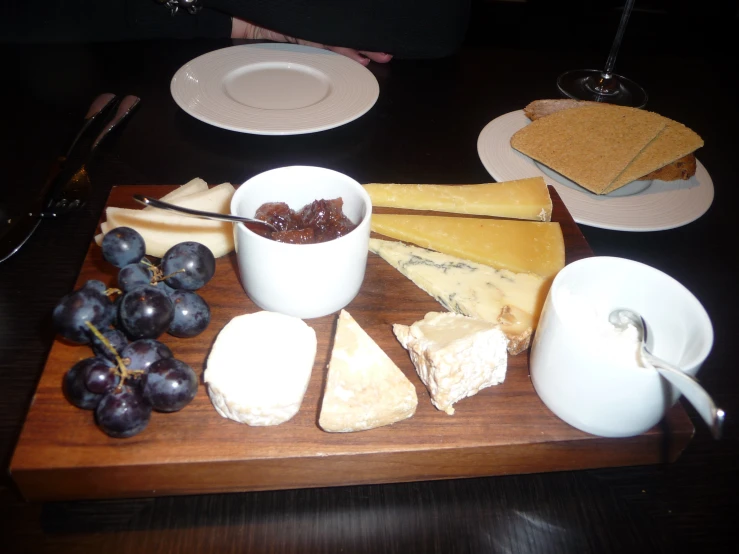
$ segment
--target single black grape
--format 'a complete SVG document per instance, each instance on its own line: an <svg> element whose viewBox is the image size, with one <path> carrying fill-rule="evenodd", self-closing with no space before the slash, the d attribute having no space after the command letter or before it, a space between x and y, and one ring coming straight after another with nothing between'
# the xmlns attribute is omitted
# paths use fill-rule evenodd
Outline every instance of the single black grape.
<svg viewBox="0 0 739 554"><path fill-rule="evenodd" d="M95 416L98 426L108 435L115 438L126 438L136 435L146 427L151 417L152 407L149 401L141 392L139 388L124 385L105 394L95 409Z"/></svg>
<svg viewBox="0 0 739 554"><path fill-rule="evenodd" d="M94 393L89 390L85 384L87 368L97 363L97 358L88 358L80 361L73 365L64 375L62 387L63 392L68 401L73 405L79 408L92 410L95 409L103 397L103 395Z"/></svg>
<svg viewBox="0 0 739 554"><path fill-rule="evenodd" d="M140 370L147 371L152 364L161 359L172 358L173 354L169 347L162 343L153 339L139 339L129 344L119 353L128 370Z"/></svg>
<svg viewBox="0 0 739 554"><path fill-rule="evenodd" d="M129 264L120 269L117 280L119 288L126 292L130 291L137 286L146 285L151 283L153 276L153 271L146 265L139 263L132 263L134 264Z"/></svg>
<svg viewBox="0 0 739 554"><path fill-rule="evenodd" d="M148 372L143 376L143 394L148 399L155 410L163 412L172 412L180 410L190 403L197 393L198 385L198 380L197 376L190 366L180 360L173 358L166 358L158 361L151 365Z"/></svg>
<svg viewBox="0 0 739 554"><path fill-rule="evenodd" d="M89 358L90 362L85 365L85 385L90 392L101 395L108 392L117 386L120 381L120 377L116 373L115 365L111 360L101 357Z"/></svg>
<svg viewBox="0 0 739 554"><path fill-rule="evenodd" d="M159 288L147 285L137 287L125 293L120 302L118 312L118 321L120 326L129 337L134 340L142 338L157 338L167 330L174 317L174 308L169 296Z"/></svg>
<svg viewBox="0 0 739 554"><path fill-rule="evenodd" d="M215 272L215 259L209 248L197 242L182 242L173 246L166 252L161 261L161 269L167 280L167 284L175 289L196 290L204 286L213 276Z"/></svg>
<svg viewBox="0 0 739 554"><path fill-rule="evenodd" d="M196 336L206 329L211 319L210 308L203 298L195 292L180 290L176 290L170 295L174 308L174 317L168 329L168 333L174 336L187 338Z"/></svg>
<svg viewBox="0 0 739 554"><path fill-rule="evenodd" d="M52 316L53 325L58 333L68 340L83 344L90 343L92 334L85 322L90 322L100 331L107 330L115 319L115 312L114 305L106 295L92 286L85 286L64 296L54 309Z"/></svg>
<svg viewBox="0 0 739 554"><path fill-rule="evenodd" d="M109 329L105 331L102 331L102 335L106 338L115 351L115 353L110 350L103 342L94 335L91 338L91 346L93 351L96 356L101 356L111 360L115 361L115 354L121 352L129 342L125 334L120 329Z"/></svg>
<svg viewBox="0 0 739 554"><path fill-rule="evenodd" d="M145 242L140 233L134 229L129 227L118 227L111 230L104 235L101 246L104 259L116 267L121 268L129 264L140 262L145 254Z"/></svg>

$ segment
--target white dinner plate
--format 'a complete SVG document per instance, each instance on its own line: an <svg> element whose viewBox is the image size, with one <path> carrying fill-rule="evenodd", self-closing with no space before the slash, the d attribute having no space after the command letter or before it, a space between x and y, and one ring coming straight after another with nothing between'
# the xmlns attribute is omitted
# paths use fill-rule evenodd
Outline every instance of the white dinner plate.
<svg viewBox="0 0 739 554"><path fill-rule="evenodd" d="M714 189L712 180L704 166L698 161L695 175L687 181L637 181L607 195L596 195L510 147L511 136L530 122L521 109L501 116L488 123L479 135L477 145L479 156L485 168L496 181L503 181L542 176L548 184L554 187L576 222L582 224L607 229L626 231L654 231L670 229L685 225L701 217L708 209L713 201Z"/></svg>
<svg viewBox="0 0 739 554"><path fill-rule="evenodd" d="M371 109L379 95L379 85L373 74L364 66L346 57L327 50L299 45L278 43L266 43L235 46L213 51L193 59L178 70L171 81L171 93L175 101L185 112L206 123L229 130L262 135L288 135L310 133L334 128L357 119Z"/></svg>

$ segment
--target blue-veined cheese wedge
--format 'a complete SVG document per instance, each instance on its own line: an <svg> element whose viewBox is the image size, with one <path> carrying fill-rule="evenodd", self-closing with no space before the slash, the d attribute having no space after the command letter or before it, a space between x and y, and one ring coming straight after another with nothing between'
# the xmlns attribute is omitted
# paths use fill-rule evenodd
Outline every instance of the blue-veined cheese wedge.
<svg viewBox="0 0 739 554"><path fill-rule="evenodd" d="M388 241L372 238L369 244L370 251L379 255L423 290L432 296L447 309L456 313L498 324L509 340L508 352L514 356L528 347L548 290L547 282L540 276L530 273L516 273L506 270L501 270L449 255L394 241Z"/></svg>
<svg viewBox="0 0 739 554"><path fill-rule="evenodd" d="M261 311L235 317L220 331L208 357L204 377L209 396L217 412L223 417L254 426L277 425L289 420L299 411L309 382L316 354L317 343L315 331L299 318L268 311Z"/></svg>

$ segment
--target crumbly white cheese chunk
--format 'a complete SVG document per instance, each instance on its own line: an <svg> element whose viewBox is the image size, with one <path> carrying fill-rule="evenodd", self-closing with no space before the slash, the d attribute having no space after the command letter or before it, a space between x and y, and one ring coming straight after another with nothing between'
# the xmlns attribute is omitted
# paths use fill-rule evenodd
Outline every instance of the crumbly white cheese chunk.
<svg viewBox="0 0 739 554"><path fill-rule="evenodd" d="M393 324L393 330L398 340L408 351L419 376L428 389L433 405L451 415L454 411L453 405L461 399L474 395L482 389L502 383L505 379L507 367L507 338L497 325L450 312L444 313L430 312L421 320L409 325Z"/></svg>
<svg viewBox="0 0 739 554"><path fill-rule="evenodd" d="M445 254L395 241L389 241L372 238L369 244L370 251L379 255L423 290L432 296L447 309L456 313L498 324L509 339L509 354L517 354L528 348L547 290L547 285L543 277L528 273L516 273L506 270L501 270Z"/></svg>
<svg viewBox="0 0 739 554"><path fill-rule="evenodd" d="M207 361L204 378L210 398L216 410L221 416L254 426L276 425L291 419L299 410L309 382L316 354L317 344L315 331L299 318L266 311L234 317L219 333Z"/></svg>
<svg viewBox="0 0 739 554"><path fill-rule="evenodd" d="M327 382L319 418L319 426L327 432L347 432L367 430L386 425L411 417L415 412L417 405L417 394L414 386L379 346L346 311L342 310L339 314L333 348L329 364Z"/></svg>

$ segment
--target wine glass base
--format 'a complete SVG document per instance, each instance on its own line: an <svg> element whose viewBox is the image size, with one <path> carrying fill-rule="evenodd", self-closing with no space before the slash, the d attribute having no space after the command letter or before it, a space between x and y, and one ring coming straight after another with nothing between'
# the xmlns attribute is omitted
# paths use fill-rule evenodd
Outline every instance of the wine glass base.
<svg viewBox="0 0 739 554"><path fill-rule="evenodd" d="M600 102L641 108L646 105L648 98L646 91L634 81L619 75L611 74L609 79L605 79L603 70L573 70L561 74L557 81L558 88L562 94L572 99Z"/></svg>

